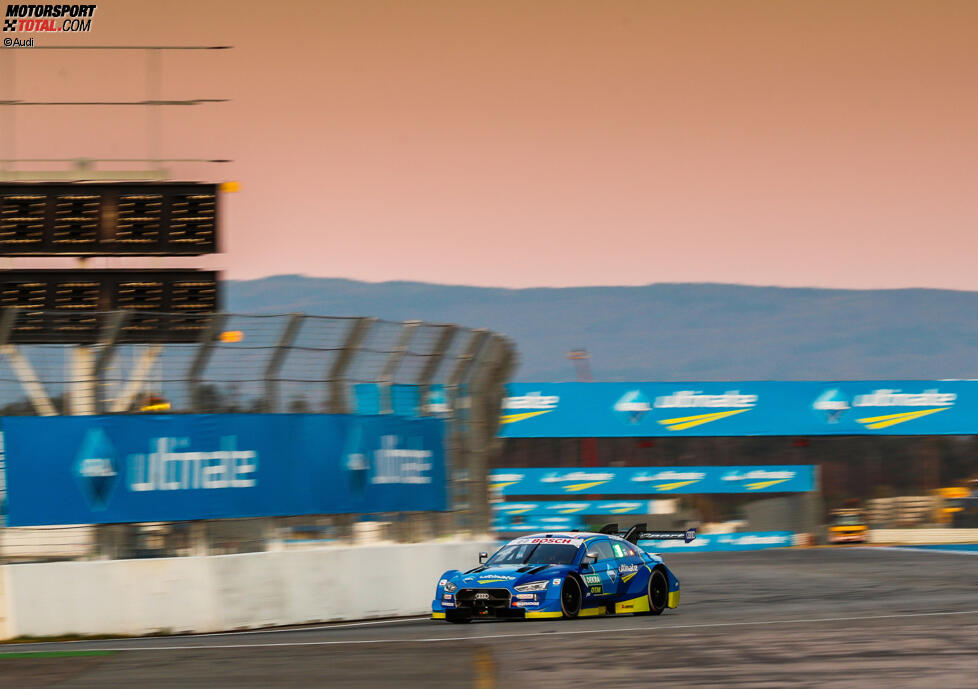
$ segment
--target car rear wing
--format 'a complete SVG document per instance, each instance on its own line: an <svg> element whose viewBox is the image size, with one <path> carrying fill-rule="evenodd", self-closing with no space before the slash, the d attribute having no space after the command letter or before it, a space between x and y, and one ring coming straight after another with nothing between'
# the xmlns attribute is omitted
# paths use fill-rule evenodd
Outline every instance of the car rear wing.
<svg viewBox="0 0 978 689"><path fill-rule="evenodd" d="M635 544L640 540L683 540L688 543L694 540L696 536L696 529L692 528L681 531L647 531L647 525L644 523L635 524L626 531L620 531L617 523L604 525L598 533L617 535L623 538L629 542Z"/></svg>

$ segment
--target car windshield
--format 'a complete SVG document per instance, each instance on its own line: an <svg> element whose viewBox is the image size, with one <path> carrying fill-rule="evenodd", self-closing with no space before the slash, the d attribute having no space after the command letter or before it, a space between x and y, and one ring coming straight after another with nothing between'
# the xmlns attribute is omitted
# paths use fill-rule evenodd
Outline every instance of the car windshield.
<svg viewBox="0 0 978 689"><path fill-rule="evenodd" d="M863 520L859 517L850 515L844 515L836 517L835 524L840 526L857 525L862 525L864 524Z"/></svg>
<svg viewBox="0 0 978 689"><path fill-rule="evenodd" d="M563 544L512 544L503 547L488 561L487 565L544 564L571 564L579 550L579 546Z"/></svg>

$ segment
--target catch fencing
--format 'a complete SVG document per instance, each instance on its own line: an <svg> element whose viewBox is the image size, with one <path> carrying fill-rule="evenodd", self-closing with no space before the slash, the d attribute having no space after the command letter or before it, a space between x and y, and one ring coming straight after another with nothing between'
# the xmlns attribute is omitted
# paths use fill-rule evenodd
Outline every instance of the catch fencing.
<svg viewBox="0 0 978 689"><path fill-rule="evenodd" d="M269 315L195 314L196 341L181 343L164 334L157 342L141 330L149 318L178 324L187 315L122 312L94 312L66 319L63 313L5 310L0 317L0 416L114 415L127 414L387 414L410 417L436 417L444 419L448 513L327 514L269 518L65 527L24 531L5 529L0 544L0 558L16 561L55 559L247 552L312 544L417 540L459 532L485 533L490 525L486 478L490 455L500 449L497 435L499 412L505 384L518 362L512 341L491 331L450 324L297 314ZM40 322L63 324L66 344L23 344L25 331ZM79 326L91 332L91 344L76 345Z"/></svg>

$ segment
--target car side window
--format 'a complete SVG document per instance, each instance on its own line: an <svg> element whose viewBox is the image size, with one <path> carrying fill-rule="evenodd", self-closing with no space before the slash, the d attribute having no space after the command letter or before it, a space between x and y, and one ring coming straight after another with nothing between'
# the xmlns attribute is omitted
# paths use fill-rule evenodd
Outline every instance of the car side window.
<svg viewBox="0 0 978 689"><path fill-rule="evenodd" d="M633 546L625 542L613 541L613 548L616 556L620 559L628 559L636 556L636 552Z"/></svg>
<svg viewBox="0 0 978 689"><path fill-rule="evenodd" d="M609 542L605 540L603 540L589 545L588 551L598 554L598 561L614 560L616 556Z"/></svg>

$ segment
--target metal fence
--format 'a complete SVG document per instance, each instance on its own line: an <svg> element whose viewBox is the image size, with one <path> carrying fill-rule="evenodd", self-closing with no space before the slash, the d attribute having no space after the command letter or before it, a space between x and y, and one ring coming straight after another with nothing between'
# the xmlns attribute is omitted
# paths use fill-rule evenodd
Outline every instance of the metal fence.
<svg viewBox="0 0 978 689"><path fill-rule="evenodd" d="M451 513L375 515L368 519L355 515L326 515L201 523L2 530L0 557L17 561L74 557L118 557L252 551L317 543L424 539L456 532L485 533L490 525L486 475L490 456L501 448L496 432L504 385L515 368L518 356L510 339L490 331L449 324L296 314L272 315L215 314L207 318L195 342L173 343L165 332L155 341L132 344L126 330L135 322L129 312L98 312L98 330L92 344L15 344L17 329L28 315L8 308L0 317L0 416L148 413L360 413L357 386L369 383L377 392L375 413L390 413L409 404L414 415L438 415L446 419L446 457L450 487Z"/></svg>

